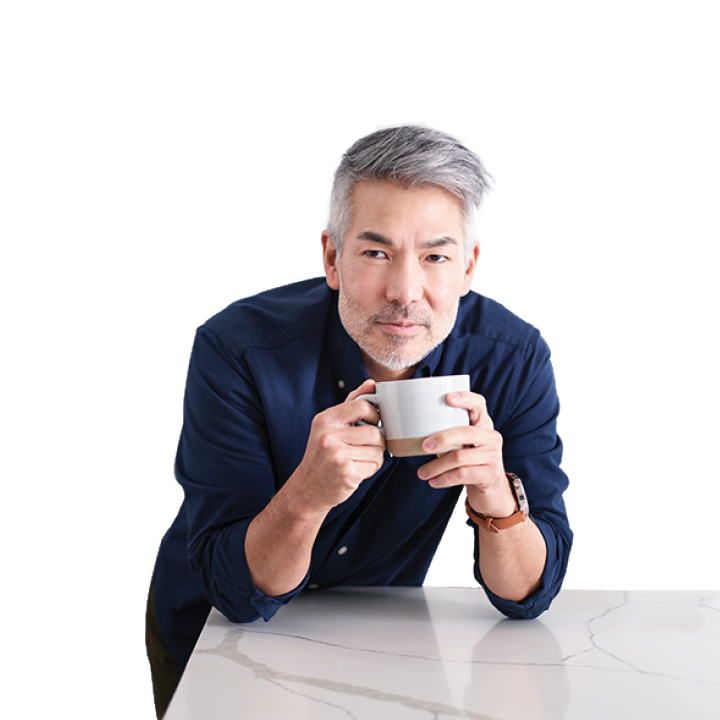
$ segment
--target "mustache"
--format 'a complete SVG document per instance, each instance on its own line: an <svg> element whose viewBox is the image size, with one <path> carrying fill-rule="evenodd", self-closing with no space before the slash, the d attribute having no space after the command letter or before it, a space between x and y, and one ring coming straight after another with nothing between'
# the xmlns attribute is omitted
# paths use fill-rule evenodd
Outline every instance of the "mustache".
<svg viewBox="0 0 720 720"><path fill-rule="evenodd" d="M420 308L412 306L388 305L372 314L369 319L372 323L389 323L403 321L419 325L430 325L430 316Z"/></svg>

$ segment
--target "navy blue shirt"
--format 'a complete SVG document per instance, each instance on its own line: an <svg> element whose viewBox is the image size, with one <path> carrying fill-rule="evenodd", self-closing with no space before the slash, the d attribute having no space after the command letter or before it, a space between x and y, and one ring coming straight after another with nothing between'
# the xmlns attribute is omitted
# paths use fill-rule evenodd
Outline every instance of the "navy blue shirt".
<svg viewBox="0 0 720 720"><path fill-rule="evenodd" d="M417 478L417 470L428 458L394 458L386 452L383 467L326 517L315 543L309 572L299 588L281 597L268 597L255 587L243 552L246 528L301 463L314 415L342 401L368 377L359 348L343 328L337 312L337 295L322 278L278 288L232 304L198 329L190 362L184 404L184 421L174 470L185 496L177 517L161 543L153 578L158 619L163 636L180 669L184 668L211 605L236 623L269 618L301 591L340 585L421 586L462 488L434 489ZM565 573L572 540L562 496L568 481L560 466L562 447L555 428L559 407L548 347L537 330L492 300L472 292L462 299L452 334L419 365L414 376L470 374L472 391L484 395L491 419L502 436L505 468L523 478L533 520L542 532L547 546L547 559L540 588L520 604L504 600L485 590L491 602L508 617L535 617L545 610L558 592ZM476 557L474 571L478 583L483 584Z"/></svg>

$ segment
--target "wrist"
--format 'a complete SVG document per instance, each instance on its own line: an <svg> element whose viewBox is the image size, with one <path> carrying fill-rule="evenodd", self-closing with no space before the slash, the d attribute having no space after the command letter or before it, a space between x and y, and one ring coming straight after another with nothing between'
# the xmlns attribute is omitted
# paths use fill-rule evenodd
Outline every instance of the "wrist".
<svg viewBox="0 0 720 720"><path fill-rule="evenodd" d="M502 515L478 512L476 508L472 506L469 492L465 504L467 513L471 521L478 526L483 528L490 533L496 533L524 522L529 515L529 507L522 482L517 475L510 473L505 473L514 501L514 509L511 513Z"/></svg>
<svg viewBox="0 0 720 720"><path fill-rule="evenodd" d="M307 523L322 522L332 507L318 500L317 494L313 493L310 478L304 476L297 470L278 491L269 502L273 507L274 512L286 522Z"/></svg>
<svg viewBox="0 0 720 720"><path fill-rule="evenodd" d="M489 517L502 518L510 516L518 510L518 502L504 473L502 478L496 485L493 492L488 492L473 485L466 486L468 503L477 514Z"/></svg>

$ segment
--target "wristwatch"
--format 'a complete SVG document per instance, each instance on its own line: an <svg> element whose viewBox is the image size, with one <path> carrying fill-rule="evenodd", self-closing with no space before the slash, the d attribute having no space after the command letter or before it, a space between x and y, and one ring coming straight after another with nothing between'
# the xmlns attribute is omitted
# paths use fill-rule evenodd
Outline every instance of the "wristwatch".
<svg viewBox="0 0 720 720"><path fill-rule="evenodd" d="M523 522L529 514L529 505L523 484L519 477L513 473L506 473L509 482L517 503L517 510L511 515L505 518L492 518L476 512L471 506L467 497L465 502L467 514L473 523L491 533L497 533L502 530L512 527Z"/></svg>

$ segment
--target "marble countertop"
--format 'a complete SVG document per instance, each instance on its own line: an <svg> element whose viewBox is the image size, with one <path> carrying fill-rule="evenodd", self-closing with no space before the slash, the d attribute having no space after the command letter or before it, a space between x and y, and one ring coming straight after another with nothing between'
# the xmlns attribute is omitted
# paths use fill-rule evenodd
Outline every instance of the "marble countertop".
<svg viewBox="0 0 720 720"><path fill-rule="evenodd" d="M268 622L234 625L213 609L166 716L166 720L283 719L399 720L461 718L617 720L647 718L659 719L720 719L720 592L636 592L564 590L541 618L529 621L506 620L490 606L481 588L347 588L303 593Z"/></svg>

